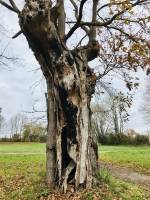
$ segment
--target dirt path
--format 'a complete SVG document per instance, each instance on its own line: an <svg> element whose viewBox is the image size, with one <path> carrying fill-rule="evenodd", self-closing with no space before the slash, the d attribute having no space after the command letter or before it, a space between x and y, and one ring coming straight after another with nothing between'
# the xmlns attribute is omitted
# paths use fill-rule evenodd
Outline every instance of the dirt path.
<svg viewBox="0 0 150 200"><path fill-rule="evenodd" d="M127 181L141 185L146 186L150 189L150 175L141 174L137 172L136 173L133 169L126 167L122 167L106 163L101 163L101 167L104 168L108 169L113 176L122 180Z"/></svg>

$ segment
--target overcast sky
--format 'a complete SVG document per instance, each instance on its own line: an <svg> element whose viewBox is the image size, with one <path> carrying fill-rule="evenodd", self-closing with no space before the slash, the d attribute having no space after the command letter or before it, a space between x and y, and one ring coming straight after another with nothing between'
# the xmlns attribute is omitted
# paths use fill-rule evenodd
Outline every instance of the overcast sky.
<svg viewBox="0 0 150 200"><path fill-rule="evenodd" d="M0 66L0 107L2 107L4 117L8 120L14 115L23 111L31 110L36 101L38 101L41 107L45 105L44 100L44 92L45 94L44 85L44 80L40 71L35 69L39 68L39 67L30 49L29 48L25 38L23 35L20 36L14 40L11 39L11 36L15 34L19 29L17 16L11 12L1 6L0 7L0 24L3 24L4 27L7 28L8 32L5 31L0 34L0 45L3 50L7 45L7 52L6 50L7 55L14 57L19 58L15 63L8 63L8 66L4 68L4 66ZM132 108L130 111L131 116L130 121L126 126L128 128L133 128L139 131L143 131L147 129L147 126L144 124L143 117L139 110L142 105L143 97L144 84L146 79L145 72L139 71L138 75L141 80L141 84L134 97L134 100ZM118 81L114 81L117 88L121 90L120 86ZM21 1L17 1L20 3L21 5Z"/></svg>

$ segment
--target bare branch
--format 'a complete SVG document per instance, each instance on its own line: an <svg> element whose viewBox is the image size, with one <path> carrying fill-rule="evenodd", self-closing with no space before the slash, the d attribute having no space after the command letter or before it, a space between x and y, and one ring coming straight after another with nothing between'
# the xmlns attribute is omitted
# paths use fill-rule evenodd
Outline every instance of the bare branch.
<svg viewBox="0 0 150 200"><path fill-rule="evenodd" d="M20 11L13 0L9 0L10 3L14 9L14 11L15 9L17 13L20 13Z"/></svg>
<svg viewBox="0 0 150 200"><path fill-rule="evenodd" d="M70 0L70 1L74 8L75 14L75 18L78 19L78 7L74 0Z"/></svg>
<svg viewBox="0 0 150 200"><path fill-rule="evenodd" d="M140 5L145 2L150 2L147 0L138 0L134 3L133 4L129 4L131 5L129 6L123 10L119 12L109 19L107 21L103 22L95 21L97 22L84 22L80 23L80 25L93 26L98 26L96 27L101 26L107 27L105 26L109 25L120 16L126 12L127 11L136 6Z"/></svg>
<svg viewBox="0 0 150 200"><path fill-rule="evenodd" d="M139 40L143 42L145 42L145 40L140 37L141 38L136 38L135 36L130 34L126 32L122 29L114 26L107 26L108 29L112 29L116 30L120 32L124 35L127 36L127 37L135 42L138 42Z"/></svg>
<svg viewBox="0 0 150 200"><path fill-rule="evenodd" d="M18 36L22 34L22 31L21 30L15 34L12 38L13 39L17 38Z"/></svg>
<svg viewBox="0 0 150 200"><path fill-rule="evenodd" d="M18 14L18 11L17 11L12 7L8 4L1 0L0 0L0 4L7 8L8 9Z"/></svg>
<svg viewBox="0 0 150 200"><path fill-rule="evenodd" d="M80 45L81 47L82 42L87 36L87 34L85 34L84 37L81 38L81 39L76 46L77 49Z"/></svg>
<svg viewBox="0 0 150 200"><path fill-rule="evenodd" d="M148 0L138 0L134 3L131 3L131 1L128 7L127 7L121 11L112 16L110 19L104 20L102 22L93 20L92 22L84 22L80 20L79 22L73 21L69 21L66 23L71 24L75 24L67 35L66 38L67 39L71 36L76 29L80 27L87 26L92 27L90 26L97 27L104 27L108 28L106 27L114 22L112 21L118 20L118 17L125 13L132 8L139 5L143 5L145 3L150 3L150 1ZM105 6L109 6L109 4L105 4ZM94 7L93 9L95 9ZM94 2L95 4L95 1ZM96 31L96 28L95 29Z"/></svg>
<svg viewBox="0 0 150 200"><path fill-rule="evenodd" d="M115 5L120 5L124 3L122 2L115 2L111 3L108 3L101 6L97 11L98 12L99 12L104 8L109 7Z"/></svg>
<svg viewBox="0 0 150 200"><path fill-rule="evenodd" d="M93 9L92 14L93 14L92 18L92 22L96 22L97 16L97 11L98 1L100 0L93 0ZM97 39L96 38L96 27L92 26L91 25L90 32L90 41Z"/></svg>
<svg viewBox="0 0 150 200"><path fill-rule="evenodd" d="M75 17L77 21L78 19L78 7L74 0L70 0L70 1L72 4L74 8L75 13ZM85 31L88 36L89 36L90 32L88 28L85 26L81 26L81 28Z"/></svg>
<svg viewBox="0 0 150 200"><path fill-rule="evenodd" d="M72 36L72 35L76 30L76 29L80 27L80 25L82 18L83 14L83 10L84 4L85 4L87 0L82 0L80 4L79 12L79 16L77 21L74 26L73 26L65 37L64 39L66 42L68 38Z"/></svg>

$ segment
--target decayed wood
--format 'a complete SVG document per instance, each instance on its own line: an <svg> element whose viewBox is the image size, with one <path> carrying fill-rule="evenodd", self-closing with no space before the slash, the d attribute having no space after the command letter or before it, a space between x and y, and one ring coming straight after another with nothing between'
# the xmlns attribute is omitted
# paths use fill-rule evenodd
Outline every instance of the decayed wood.
<svg viewBox="0 0 150 200"><path fill-rule="evenodd" d="M53 88L53 84L52 81L48 81L50 82L47 82L47 94L46 98L47 106L47 113L48 125L47 130L48 134L47 135L46 152L46 164L47 182L49 186L54 186L55 182L56 170L56 133L56 126L55 122L56 120L55 109L54 111L55 105L54 92L52 88Z"/></svg>
<svg viewBox="0 0 150 200"><path fill-rule="evenodd" d="M46 148L47 150L47 181L50 186L57 186L61 188L66 192L68 183L71 182L76 189L82 185L87 187L92 185L97 168L97 155L93 145L93 136L91 132L90 125L91 118L90 103L92 95L94 92L96 81L96 76L87 63L97 57L99 53L99 45L97 41L92 41L86 46L72 50L73 51L68 50L62 40L62 35L64 38L64 25L58 28L60 17L60 15L54 23L53 11L55 10L51 6L50 1L37 1L29 0L25 5L23 10L20 15L20 23L21 29L28 41L30 47L33 51L35 56L39 63L47 83L47 105L48 127L48 135ZM63 5L61 8L57 4L64 2L59 0L54 8L64 9ZM65 16L65 12L61 18Z"/></svg>

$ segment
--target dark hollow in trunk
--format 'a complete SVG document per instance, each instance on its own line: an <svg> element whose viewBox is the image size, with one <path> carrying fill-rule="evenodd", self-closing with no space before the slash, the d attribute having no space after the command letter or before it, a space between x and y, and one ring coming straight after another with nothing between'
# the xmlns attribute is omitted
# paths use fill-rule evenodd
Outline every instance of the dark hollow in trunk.
<svg viewBox="0 0 150 200"><path fill-rule="evenodd" d="M93 135L91 131L91 115L90 104L92 96L93 95L96 82L96 76L88 65L88 62L96 58L99 52L99 45L97 41L90 41L89 45L72 50L68 50L63 41L58 33L56 25L52 22L51 8L50 1L36 1L30 0L26 2L23 10L20 15L20 26L33 52L41 67L41 69L45 77L47 85L47 95L46 97L47 103L48 133L46 149L47 155L47 181L50 186L58 186L65 192L66 192L68 184L73 184L75 189L79 188L80 186L91 187L94 181L97 170L98 152L97 145L93 139Z"/></svg>

